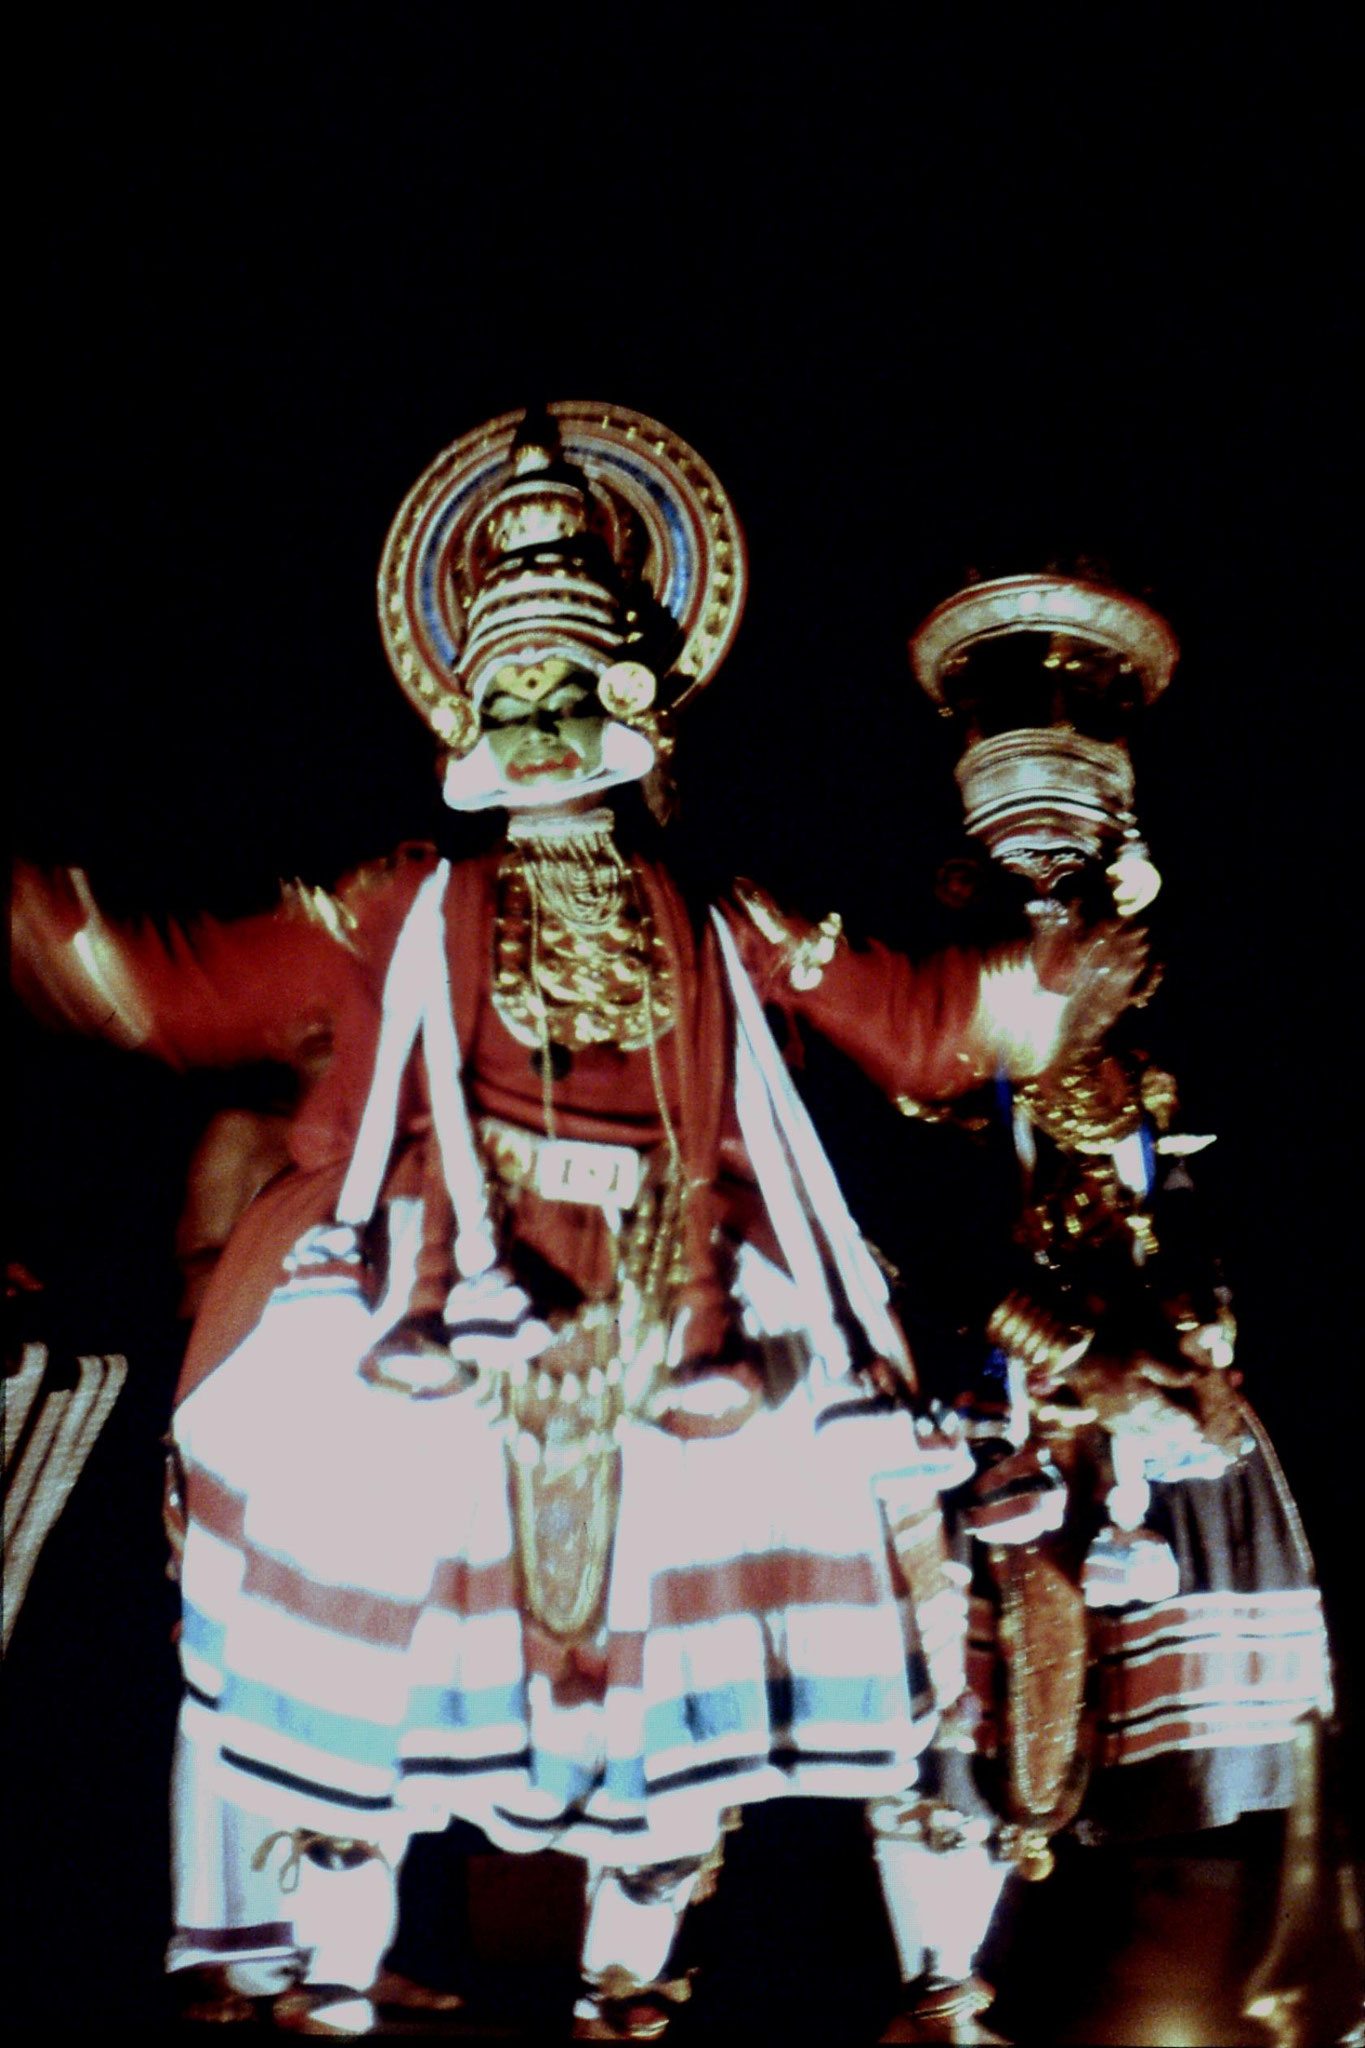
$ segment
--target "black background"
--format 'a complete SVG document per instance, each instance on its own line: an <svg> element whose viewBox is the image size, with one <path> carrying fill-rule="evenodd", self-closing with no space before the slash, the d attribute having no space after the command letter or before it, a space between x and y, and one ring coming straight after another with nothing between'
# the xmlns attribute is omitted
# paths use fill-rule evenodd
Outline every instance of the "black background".
<svg viewBox="0 0 1365 2048"><path fill-rule="evenodd" d="M950 736L911 683L905 636L969 568L1001 573L1084 551L1173 618L1184 658L1137 745L1139 812L1166 884L1152 926L1168 968L1159 1051L1181 1075L1192 1124L1216 1131L1223 1242L1243 1329L1242 1362L1302 1502L1352 1684L1359 1475L1357 1202L1359 755L1355 734L1355 495L1348 48L1333 11L1094 10L1084 24L1022 10L550 9L284 6L51 19L13 90L26 131L10 334L23 348L9 391L19 476L8 712L13 845L34 860L81 863L114 910L254 909L285 874L323 881L401 838L462 832L438 804L429 737L388 677L373 618L373 576L389 518L437 449L483 418L541 396L603 397L658 416L697 446L731 490L750 537L752 596L735 651L683 738L680 856L761 877L777 894L909 943L929 929L930 879L958 824ZM17 1017L13 1247L46 1275L79 1344L131 1350L170 1301L169 1236L185 1154L212 1087L39 1033ZM880 1212L925 1155L872 1103L857 1126L827 1133L852 1182Z"/></svg>

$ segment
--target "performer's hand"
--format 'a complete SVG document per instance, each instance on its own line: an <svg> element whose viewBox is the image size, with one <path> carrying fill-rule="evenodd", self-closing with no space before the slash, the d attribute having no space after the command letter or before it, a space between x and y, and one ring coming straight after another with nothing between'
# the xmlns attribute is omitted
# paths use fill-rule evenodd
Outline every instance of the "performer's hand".
<svg viewBox="0 0 1365 2048"><path fill-rule="evenodd" d="M1241 1374L1223 1365L1201 1362L1173 1366L1147 1356L1143 1362L1144 1376L1154 1384L1178 1391L1188 1403L1202 1439L1233 1461L1249 1453L1252 1443L1239 1393Z"/></svg>
<svg viewBox="0 0 1365 2048"><path fill-rule="evenodd" d="M1149 966L1149 938L1143 928L1111 920L1079 933L1066 926L1041 930L1033 941L1034 967L1043 986L1068 998L1061 1026L1061 1058L1069 1058L1080 1047L1098 1043L1138 993Z"/></svg>
<svg viewBox="0 0 1365 2048"><path fill-rule="evenodd" d="M1175 1397L1187 1384L1187 1369L1168 1367L1146 1351L1136 1351L1123 1357L1092 1349L1070 1374L1067 1382L1108 1433L1136 1437L1167 1448L1194 1447L1201 1435L1191 1408Z"/></svg>
<svg viewBox="0 0 1365 2048"><path fill-rule="evenodd" d="M1229 1311L1215 1320L1179 1329L1179 1352L1188 1362L1204 1371L1228 1369L1232 1365L1235 1353L1236 1323Z"/></svg>
<svg viewBox="0 0 1365 2048"><path fill-rule="evenodd" d="M1130 918L1141 913L1156 897L1162 885L1161 875L1144 850L1130 850L1122 853L1105 871L1116 910L1121 918Z"/></svg>
<svg viewBox="0 0 1365 2048"><path fill-rule="evenodd" d="M732 931L744 965L765 1001L772 983L779 981L801 994L819 986L825 968L837 952L843 937L842 918L831 912L816 925L782 911L771 896L751 880L737 877L731 892L743 916L731 919Z"/></svg>
<svg viewBox="0 0 1365 2048"><path fill-rule="evenodd" d="M649 1404L649 1418L666 1431L683 1439L734 1434L756 1411L764 1394L761 1353L733 1324L724 1333L714 1356L693 1357L670 1373Z"/></svg>
<svg viewBox="0 0 1365 2048"><path fill-rule="evenodd" d="M650 1419L669 1434L685 1439L733 1435L755 1412L762 1399L762 1384L750 1368L705 1369L687 1368L657 1394L651 1404Z"/></svg>
<svg viewBox="0 0 1365 2048"><path fill-rule="evenodd" d="M533 1314L530 1298L506 1267L498 1264L473 1278L461 1280L450 1290L445 1307L446 1342L451 1358L458 1364L504 1370L515 1364L529 1364L553 1342L553 1333L545 1322Z"/></svg>
<svg viewBox="0 0 1365 2048"><path fill-rule="evenodd" d="M1241 1376L1232 1372L1164 1361L1145 1349L1137 1349L1125 1359L1091 1352L1070 1376L1070 1383L1108 1432L1141 1438L1160 1454L1177 1458L1208 1446L1232 1463L1249 1449L1248 1433L1237 1389Z"/></svg>

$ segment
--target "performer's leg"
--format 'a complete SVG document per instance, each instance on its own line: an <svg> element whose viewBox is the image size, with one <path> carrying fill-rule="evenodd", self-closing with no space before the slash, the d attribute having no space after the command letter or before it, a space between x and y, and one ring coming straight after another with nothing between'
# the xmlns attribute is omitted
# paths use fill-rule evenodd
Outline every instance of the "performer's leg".
<svg viewBox="0 0 1365 2048"><path fill-rule="evenodd" d="M394 1868L378 1846L370 1842L297 1833L293 1837L288 1867L298 1882L292 1900L296 1936L306 1961L300 1986L275 2001L275 2024L293 2031L339 2035L362 2034L374 2026L376 2014L368 1993L375 1983L396 1928L396 1888Z"/></svg>
<svg viewBox="0 0 1365 2048"><path fill-rule="evenodd" d="M688 1997L687 1981L671 1982L663 1976L681 1924L708 1859L696 1857L631 1870L589 1866L588 1913L582 1952L583 1993L575 2007L574 2038L606 2040L656 2040L666 2031L670 2006Z"/></svg>
<svg viewBox="0 0 1365 2048"><path fill-rule="evenodd" d="M932 1846L932 1830L927 1826L929 1802L889 1799L872 1802L868 1810L877 1867L907 1994L907 2008L882 2037L884 2041L987 2043L1000 2039L979 2025L977 2017L990 2003L991 1991L972 1975L975 1958L989 1927L1009 1867L994 1859L985 1840L956 1840L949 1846Z"/></svg>
<svg viewBox="0 0 1365 2048"><path fill-rule="evenodd" d="M204 2019L250 2018L252 1999L272 1996L294 1982L299 1966L289 1901L282 1898L275 1873L252 1867L255 1853L270 1823L222 1796L213 1767L217 1744L198 1726L204 1712L190 1703L182 1714L173 1763L171 1793L172 1894L174 1931L167 1953L167 1970L178 1974L184 2017Z"/></svg>

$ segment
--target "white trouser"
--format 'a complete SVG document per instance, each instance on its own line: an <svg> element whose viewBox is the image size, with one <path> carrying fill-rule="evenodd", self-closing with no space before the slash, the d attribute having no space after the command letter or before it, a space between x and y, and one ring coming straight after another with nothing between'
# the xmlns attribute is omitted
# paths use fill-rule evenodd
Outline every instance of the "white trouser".
<svg viewBox="0 0 1365 2048"><path fill-rule="evenodd" d="M223 1963L232 1988L247 1996L270 1996L297 1981L301 1963L308 1982L341 1982L362 1989L370 1985L393 1935L396 1912L394 1871L380 1855L349 1869L329 1870L316 1863L265 1815L223 1795L215 1767L216 1730L200 1730L200 1714L186 1712L177 1738L171 1787L173 1910L177 1931L167 1956L167 1969ZM401 1860L401 1841L393 1830L385 1845L394 1863Z"/></svg>
<svg viewBox="0 0 1365 2048"><path fill-rule="evenodd" d="M396 1889L393 1871L380 1855L373 1855L352 1868L327 1869L305 1854L300 1863L298 1888L292 1899L294 1926L300 1948L308 1957L303 1982L343 1984L363 1991L373 1983L397 1927Z"/></svg>
<svg viewBox="0 0 1365 2048"><path fill-rule="evenodd" d="M375 2025L375 2011L366 1993L376 1978L397 1926L396 1874L384 1856L376 1851L357 1863L328 1867L328 1844L318 1843L313 1853L301 1845L294 1847L284 1867L294 1885L290 1898L304 1986L337 1986L339 1994L315 2009L313 2017L338 2033L365 2034Z"/></svg>
<svg viewBox="0 0 1365 2048"><path fill-rule="evenodd" d="M272 1830L270 1820L221 1795L213 1768L214 1746L198 1729L199 1715L183 1716L173 1759L171 1791L172 1905L176 1931L167 1954L167 1969L226 1964L230 1986L246 1996L268 1996L286 1988L296 1977L296 1956L292 1934L290 1900L282 1898L276 1869L254 1868L255 1851ZM252 1951L248 1959L234 1960L234 1953L244 1947ZM283 1932L274 1936L269 1930L282 1924Z"/></svg>
<svg viewBox="0 0 1365 2048"><path fill-rule="evenodd" d="M395 1874L377 1854L352 1868L326 1869L305 1852L298 1866L298 1886L291 1899L296 1938L308 1961L303 1982L348 1985L362 1992L374 1981L397 1926ZM698 1878L698 1867L665 1877L590 1866L587 1917L581 1959L582 1976L591 1983L628 1978L641 1986L661 1976Z"/></svg>
<svg viewBox="0 0 1365 2048"><path fill-rule="evenodd" d="M945 1851L932 1850L922 1842L878 1834L873 1837L876 1864L897 1949L903 1981L911 1982L926 1972L958 1980L970 1978L977 1952L987 1933L1009 1866L995 1861L984 1844L971 1844Z"/></svg>
<svg viewBox="0 0 1365 2048"><path fill-rule="evenodd" d="M662 1866L656 1871L632 1872L589 1865L588 1910L580 1969L587 1984L608 1984L628 1979L639 1987L662 1977L685 1911L698 1882L699 1862L688 1868Z"/></svg>

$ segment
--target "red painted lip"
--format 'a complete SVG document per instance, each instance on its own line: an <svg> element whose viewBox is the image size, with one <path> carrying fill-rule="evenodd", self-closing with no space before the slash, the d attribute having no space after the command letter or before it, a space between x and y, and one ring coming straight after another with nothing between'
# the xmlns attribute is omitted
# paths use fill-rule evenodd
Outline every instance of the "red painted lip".
<svg viewBox="0 0 1365 2048"><path fill-rule="evenodd" d="M579 768L584 765L582 757L571 747L561 754L531 763L512 763L506 770L507 778L515 782L528 782L559 770Z"/></svg>

